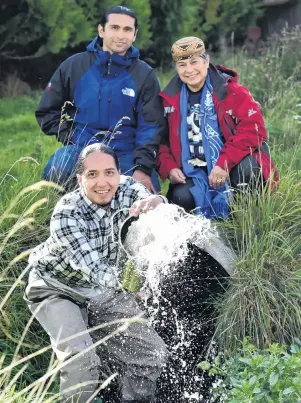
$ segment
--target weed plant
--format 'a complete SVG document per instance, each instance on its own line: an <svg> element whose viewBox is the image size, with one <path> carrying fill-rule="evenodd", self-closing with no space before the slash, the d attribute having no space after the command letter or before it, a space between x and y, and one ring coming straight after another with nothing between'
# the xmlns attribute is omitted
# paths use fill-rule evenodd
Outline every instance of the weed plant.
<svg viewBox="0 0 301 403"><path fill-rule="evenodd" d="M225 359L222 355L216 358L212 364L205 362L200 363L199 367L205 370L209 370L209 374L215 375L216 379L212 389L212 398L209 402L250 403L274 403L278 402L287 403L295 403L301 401L301 342L297 337L289 347L275 343L265 349L260 349L254 345L246 338L240 345L238 350L233 357Z"/></svg>

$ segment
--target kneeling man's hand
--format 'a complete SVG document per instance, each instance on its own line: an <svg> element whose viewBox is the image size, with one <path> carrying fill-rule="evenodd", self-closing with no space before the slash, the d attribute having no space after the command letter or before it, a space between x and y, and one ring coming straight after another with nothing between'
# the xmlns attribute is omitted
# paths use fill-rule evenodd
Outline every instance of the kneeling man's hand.
<svg viewBox="0 0 301 403"><path fill-rule="evenodd" d="M137 201L131 206L130 211L130 215L134 216L138 216L142 211L144 213L148 211L155 209L159 204L164 203L163 198L157 195L152 195L142 200Z"/></svg>
<svg viewBox="0 0 301 403"><path fill-rule="evenodd" d="M209 184L215 188L219 188L223 186L224 186L225 182L228 178L228 176L229 176L227 171L218 166L215 166L212 170L208 178L209 180Z"/></svg>

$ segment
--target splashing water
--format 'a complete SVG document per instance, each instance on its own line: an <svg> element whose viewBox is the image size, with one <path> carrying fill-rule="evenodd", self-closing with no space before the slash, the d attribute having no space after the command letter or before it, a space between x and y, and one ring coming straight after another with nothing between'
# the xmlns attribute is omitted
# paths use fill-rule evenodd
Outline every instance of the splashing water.
<svg viewBox="0 0 301 403"><path fill-rule="evenodd" d="M124 246L131 257L139 274L145 278L145 283L151 290L154 297L157 297L160 290L160 284L166 275L172 275L173 268L181 261L187 257L189 252L188 245L190 243L202 248L213 238L217 236L216 230L212 226L210 220L206 219L201 216L196 216L186 213L180 208L175 205L167 205L161 204L154 210L149 211L145 214L140 215L139 219L131 225Z"/></svg>
<svg viewBox="0 0 301 403"><path fill-rule="evenodd" d="M212 321L212 317L199 315L198 310L194 316L193 299L190 298L193 293L197 298L201 298L202 290L197 282L210 282L211 278L194 276L189 285L190 268L205 272L208 265L218 270L219 261L228 272L233 268L235 257L231 249L227 247L219 237L216 229L209 220L203 217L188 214L182 209L175 205L165 205L161 204L156 209L140 215L139 219L131 224L124 245L125 250L133 262L137 271L144 281L142 291L152 300L150 305L145 297L145 306L149 312L151 321L161 336L166 337L172 361L176 364L176 370L170 366L166 369L170 382L181 390L181 395L176 397L170 396L171 400L165 397L162 402L175 402L208 401L203 399L200 386L203 380L196 368L199 357L199 349L195 346L201 338L206 339L210 338L210 327L205 320ZM191 248L208 252L209 260L201 255L191 260ZM177 306L176 297L181 294L182 300ZM185 292L189 297L183 299ZM169 288L173 290L166 293Z"/></svg>

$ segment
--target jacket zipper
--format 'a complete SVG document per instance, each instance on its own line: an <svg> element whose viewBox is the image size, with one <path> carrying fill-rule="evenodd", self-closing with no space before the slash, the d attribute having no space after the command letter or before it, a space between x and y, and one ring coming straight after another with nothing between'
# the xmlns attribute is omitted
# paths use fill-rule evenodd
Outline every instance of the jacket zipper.
<svg viewBox="0 0 301 403"><path fill-rule="evenodd" d="M107 75L110 75L111 63L111 56L108 61L108 65L107 68L108 66Z"/></svg>
<svg viewBox="0 0 301 403"><path fill-rule="evenodd" d="M226 124L229 131L232 137L234 134L234 133L227 120L224 115L223 117L224 121Z"/></svg>

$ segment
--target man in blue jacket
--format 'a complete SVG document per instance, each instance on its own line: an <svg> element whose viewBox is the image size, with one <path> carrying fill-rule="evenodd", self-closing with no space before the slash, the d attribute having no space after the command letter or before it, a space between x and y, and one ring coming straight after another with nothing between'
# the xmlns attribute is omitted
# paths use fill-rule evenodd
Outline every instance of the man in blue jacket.
<svg viewBox="0 0 301 403"><path fill-rule="evenodd" d="M158 180L154 170L161 133L164 123L162 107L158 96L159 84L155 74L151 67L139 59L139 50L132 45L136 38L138 27L137 18L133 11L121 6L115 6L106 11L98 27L98 35L88 46L86 52L73 55L63 62L55 72L44 92L36 113L36 118L44 133L55 136L63 145L50 158L43 173L43 177L71 188L76 184L74 168L80 152L86 145L97 142L103 142L110 145L116 152L120 161L121 172L132 176L154 193L160 189Z"/></svg>

